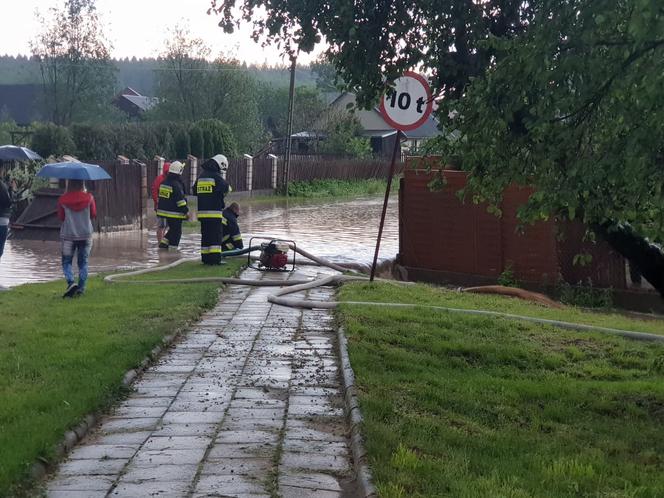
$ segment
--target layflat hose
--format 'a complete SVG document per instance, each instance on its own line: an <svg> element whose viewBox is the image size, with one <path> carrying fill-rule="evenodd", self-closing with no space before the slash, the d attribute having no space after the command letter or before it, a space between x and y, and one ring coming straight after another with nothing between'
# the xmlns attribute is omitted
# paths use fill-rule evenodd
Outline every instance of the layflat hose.
<svg viewBox="0 0 664 498"><path fill-rule="evenodd" d="M289 294L325 285L339 285L345 282L363 280L362 278L340 275L328 277L312 282L283 289L267 298L270 303L291 307L310 309L334 309L341 305L375 306L382 307L407 308L424 308L447 312L480 316L497 317L559 327L564 329L591 332L599 332L642 341L660 342L664 343L664 335L630 331L619 329L568 322L485 310L462 309L430 305L399 303L387 303L352 301L326 301L306 300L284 297Z"/></svg>
<svg viewBox="0 0 664 498"><path fill-rule="evenodd" d="M315 280L254 280L229 277L197 277L199 278L135 281L123 281L123 283L155 284L160 283L186 283L215 282L238 285L287 287L267 297L268 301L274 304L290 307L309 309L336 309L340 304L348 305L405 308L423 308L462 314L503 318L559 327L570 330L604 333L642 341L664 342L664 335L630 331L590 325L484 310L450 308L441 306L400 303L385 303L354 301L319 301L285 297L290 294L319 287L355 281L367 281L365 276L334 275ZM113 283L125 277L135 276L169 269L189 261L198 261L198 258L183 258L167 265L107 276L103 280L108 283ZM315 256L302 249L290 246L300 254L317 264L342 272L349 271L345 266L336 264ZM261 249L260 245L244 249L222 253L225 257L244 254Z"/></svg>

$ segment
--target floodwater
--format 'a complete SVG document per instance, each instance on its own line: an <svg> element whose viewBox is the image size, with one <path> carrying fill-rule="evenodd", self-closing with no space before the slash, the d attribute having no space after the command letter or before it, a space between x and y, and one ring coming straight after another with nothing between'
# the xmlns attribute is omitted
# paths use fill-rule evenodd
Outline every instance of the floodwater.
<svg viewBox="0 0 664 498"><path fill-rule="evenodd" d="M316 255L338 262L372 263L383 200L382 198L366 198L333 202L327 201L283 201L248 203L239 202L242 210L239 222L246 247L252 236L294 240L298 246ZM154 230L123 232L99 235L95 238L90 261L90 272L97 272L146 267L170 262L185 256L197 256L201 237L197 231L184 234L178 252L158 251ZM37 282L62 278L59 243L52 241L10 240L6 243L4 255L0 261L0 285L9 287L29 282ZM394 258L398 250L398 217L396 196L392 197L388 209L381 245L380 260Z"/></svg>

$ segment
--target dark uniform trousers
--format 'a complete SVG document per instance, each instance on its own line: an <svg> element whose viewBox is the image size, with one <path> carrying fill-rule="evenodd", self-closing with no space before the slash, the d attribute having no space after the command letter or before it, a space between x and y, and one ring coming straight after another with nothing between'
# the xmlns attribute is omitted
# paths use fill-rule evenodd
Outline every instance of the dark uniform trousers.
<svg viewBox="0 0 664 498"><path fill-rule="evenodd" d="M221 259L222 219L220 218L209 218L205 219L199 219L201 226L201 257L203 264L216 265L221 264Z"/></svg>
<svg viewBox="0 0 664 498"><path fill-rule="evenodd" d="M183 220L175 218L166 218L168 226L168 229L161 244L167 245L173 247L178 247L179 245L182 233L182 226Z"/></svg>

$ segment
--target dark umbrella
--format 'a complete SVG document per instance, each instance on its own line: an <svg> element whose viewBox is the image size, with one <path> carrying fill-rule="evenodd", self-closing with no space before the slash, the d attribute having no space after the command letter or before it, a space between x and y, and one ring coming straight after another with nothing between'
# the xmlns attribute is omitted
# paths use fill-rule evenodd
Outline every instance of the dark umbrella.
<svg viewBox="0 0 664 498"><path fill-rule="evenodd" d="M0 146L0 161L11 161L15 160L20 161L41 160L42 158L39 154L27 148L11 145Z"/></svg>
<svg viewBox="0 0 664 498"><path fill-rule="evenodd" d="M78 162L62 162L44 165L37 174L37 176L47 178L67 179L78 180L104 180L112 178L104 169L97 165Z"/></svg>

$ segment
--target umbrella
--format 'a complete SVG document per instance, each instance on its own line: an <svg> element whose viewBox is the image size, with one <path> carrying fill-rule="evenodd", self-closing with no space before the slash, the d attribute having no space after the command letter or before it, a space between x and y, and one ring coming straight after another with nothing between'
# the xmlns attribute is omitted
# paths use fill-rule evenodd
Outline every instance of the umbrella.
<svg viewBox="0 0 664 498"><path fill-rule="evenodd" d="M104 169L97 165L78 162L61 162L44 165L37 174L37 176L47 178L69 179L80 180L103 180L112 178Z"/></svg>
<svg viewBox="0 0 664 498"><path fill-rule="evenodd" d="M41 160L42 158L39 154L27 148L11 145L0 146L0 161L10 161L15 160L20 161L37 160Z"/></svg>

